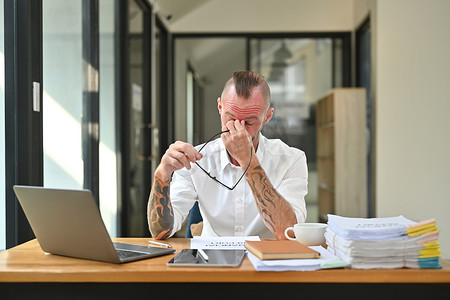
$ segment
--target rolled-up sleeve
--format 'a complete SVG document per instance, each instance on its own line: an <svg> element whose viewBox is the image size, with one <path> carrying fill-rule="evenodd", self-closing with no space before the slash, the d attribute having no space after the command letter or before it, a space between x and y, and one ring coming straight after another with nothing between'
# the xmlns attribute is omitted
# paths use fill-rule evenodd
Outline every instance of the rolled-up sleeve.
<svg viewBox="0 0 450 300"><path fill-rule="evenodd" d="M198 198L197 193L191 179L190 171L184 169L174 172L171 182L170 189L170 195L171 201L174 217L174 226L172 231L171 236L175 233L180 230L182 226L184 221L187 217L191 208L192 208Z"/></svg>
<svg viewBox="0 0 450 300"><path fill-rule="evenodd" d="M286 171L282 178L280 184L276 188L278 192L284 199L290 203L296 215L297 223L302 223L306 221L307 213L305 201L305 197L308 192L308 173L306 157L305 153L299 150L300 154L297 159L293 161Z"/></svg>

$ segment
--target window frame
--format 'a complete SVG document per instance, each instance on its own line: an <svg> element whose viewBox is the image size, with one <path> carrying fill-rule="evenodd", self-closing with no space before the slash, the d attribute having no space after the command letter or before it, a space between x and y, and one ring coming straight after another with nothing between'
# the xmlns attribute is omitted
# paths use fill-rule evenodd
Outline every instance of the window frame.
<svg viewBox="0 0 450 300"><path fill-rule="evenodd" d="M5 1L4 5L5 31L5 74L9 74L5 78L5 158L6 248L12 247L33 238L35 238L24 213L17 200L13 189L13 185L28 185L43 186L43 157L42 86L42 0L18 0L16 1ZM33 108L33 82L40 83L38 94L37 105L39 110Z"/></svg>

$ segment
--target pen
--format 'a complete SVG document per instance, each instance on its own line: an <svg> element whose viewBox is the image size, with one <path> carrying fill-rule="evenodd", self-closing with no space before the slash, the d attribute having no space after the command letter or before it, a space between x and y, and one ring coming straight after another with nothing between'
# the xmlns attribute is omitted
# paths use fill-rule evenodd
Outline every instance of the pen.
<svg viewBox="0 0 450 300"><path fill-rule="evenodd" d="M164 247L166 248L170 248L173 247L169 244L158 242L149 240L148 242L151 244Z"/></svg>
<svg viewBox="0 0 450 300"><path fill-rule="evenodd" d="M208 261L209 259L208 255L201 249L198 249L198 253L202 256L205 261Z"/></svg>

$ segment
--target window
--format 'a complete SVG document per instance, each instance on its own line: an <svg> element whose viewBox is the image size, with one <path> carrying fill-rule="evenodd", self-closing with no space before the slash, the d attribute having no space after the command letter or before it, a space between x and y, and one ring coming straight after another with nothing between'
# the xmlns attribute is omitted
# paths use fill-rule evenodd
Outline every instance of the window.
<svg viewBox="0 0 450 300"><path fill-rule="evenodd" d="M147 138L150 125L148 121L150 92L150 4L144 0L128 1L102 0L94 1L75 0L71 1L48 0L31 1L25 6L13 1L0 1L2 20L0 30L0 72L6 84L0 83L0 130L6 132L6 138L0 141L0 236L7 238L0 240L0 248L9 248L32 238L33 234L12 190L13 184L23 184L56 188L78 189L89 188L98 200L103 219L111 236L148 234L144 207L148 197L147 189L151 184L147 149L151 139ZM117 217L125 205L132 205L135 188L139 187L139 208L128 211L132 220L139 218L133 225L139 225L138 234L126 231L120 233L120 226L128 222L127 215ZM132 177L130 152L127 148L131 140L140 151L132 151L134 156L142 154L146 157L141 164L145 164L139 175L138 185L131 187L128 179ZM122 8L129 5L138 10L139 32L128 32L130 15ZM34 110L31 99L33 82L40 83L40 110ZM138 43L133 42L141 56L129 57L131 36L139 39ZM135 94L128 93L131 82L142 87L142 97L139 101L138 90ZM91 79L91 73L95 82L94 86L86 85L86 78ZM136 112L138 116L130 126L130 114ZM122 73L122 62L125 58L127 71ZM136 95L134 108L130 104L132 95ZM86 124L97 129L86 132ZM130 130L137 135L130 139ZM124 113L119 108L129 106ZM121 39L124 25L125 39ZM6 58L3 70L3 53ZM7 33L3 35L3 24ZM140 140L134 137L144 135ZM6 46L3 52L4 37ZM98 21L98 37L96 30Z"/></svg>
<svg viewBox="0 0 450 300"><path fill-rule="evenodd" d="M82 0L69 1L43 0L43 80L44 84L43 105L43 137L44 159L44 186L49 187L79 189L83 188L82 131L81 127L82 107L82 6Z"/></svg>
<svg viewBox="0 0 450 300"><path fill-rule="evenodd" d="M250 42L250 68L262 74L266 79L271 89L271 95L272 105L275 109L274 117L263 129L262 133L269 138L279 138L289 145L305 151L308 161L309 177L308 194L305 199L308 206L308 222L317 222L318 217L317 204L317 193L318 187L315 178L317 173L316 162L316 141L315 104L318 99L331 89L341 82L342 69L335 66L342 66L342 60L334 58L338 52L341 39L323 38L252 38Z"/></svg>
<svg viewBox="0 0 450 300"><path fill-rule="evenodd" d="M83 32L82 21L88 17L83 15L83 4L81 0L71 1L43 0L43 69L44 83L43 108L44 152L44 186L49 187L76 189L86 188L85 175L92 170L86 170L85 163L88 154L82 152L88 137L82 132L84 108L83 98L88 91L84 91L83 82L83 76L87 76L83 69L83 63L87 63L83 57L83 43L90 42L83 39ZM104 222L111 236L117 236L117 173L115 128L115 76L114 43L115 39L114 6L115 2L110 0L100 0L99 5L99 69L98 73L99 83L99 128L100 132L99 149L99 180L98 185L101 211ZM96 45L89 45L92 51L96 51ZM92 159L92 163L97 163L96 159Z"/></svg>
<svg viewBox="0 0 450 300"><path fill-rule="evenodd" d="M114 8L114 0L99 0L99 76L100 84L99 88L100 116L99 124L100 130L99 161L99 188L100 208L105 225L112 237L117 236L117 163L116 146L115 81L115 54L114 45L115 41Z"/></svg>

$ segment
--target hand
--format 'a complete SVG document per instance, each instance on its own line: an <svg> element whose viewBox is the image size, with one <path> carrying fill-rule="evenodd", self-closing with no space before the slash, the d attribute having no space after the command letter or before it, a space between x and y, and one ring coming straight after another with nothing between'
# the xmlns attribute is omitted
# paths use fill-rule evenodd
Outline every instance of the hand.
<svg viewBox="0 0 450 300"><path fill-rule="evenodd" d="M254 152L253 146L252 139L250 135L245 128L245 121L233 120L235 121L228 121L222 128L223 131L228 130L230 132L222 134L221 138L227 150L233 159L237 161L242 168L248 165L250 158L250 148Z"/></svg>
<svg viewBox="0 0 450 300"><path fill-rule="evenodd" d="M204 156L196 150L191 144L179 141L178 141L170 145L162 158L160 163L155 172L155 177L157 177L164 181L169 181L171 176L174 171L181 169L184 167L190 171L191 163L201 159Z"/></svg>

